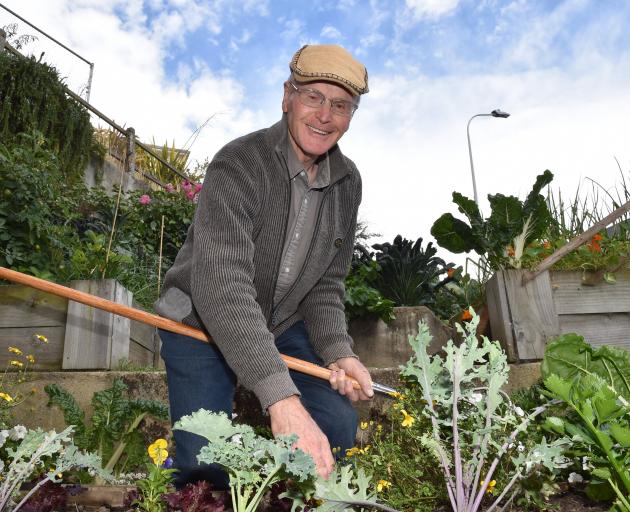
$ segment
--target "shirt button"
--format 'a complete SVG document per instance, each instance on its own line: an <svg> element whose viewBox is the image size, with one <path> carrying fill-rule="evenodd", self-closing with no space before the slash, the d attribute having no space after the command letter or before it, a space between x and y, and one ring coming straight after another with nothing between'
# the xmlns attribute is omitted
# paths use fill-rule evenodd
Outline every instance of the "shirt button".
<svg viewBox="0 0 630 512"><path fill-rule="evenodd" d="M285 270L286 273L289 273L290 272L290 268L288 267L286 267Z"/></svg>
<svg viewBox="0 0 630 512"><path fill-rule="evenodd" d="M295 238L298 239L299 237L299 233L295 233Z"/></svg>
<svg viewBox="0 0 630 512"><path fill-rule="evenodd" d="M307 202L308 204L308 200L306 197L304 200L305 205Z"/></svg>

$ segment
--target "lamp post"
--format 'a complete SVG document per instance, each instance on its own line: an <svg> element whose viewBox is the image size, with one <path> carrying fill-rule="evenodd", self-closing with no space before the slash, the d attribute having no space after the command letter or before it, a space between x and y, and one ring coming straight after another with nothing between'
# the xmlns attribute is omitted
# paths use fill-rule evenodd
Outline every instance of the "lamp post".
<svg viewBox="0 0 630 512"><path fill-rule="evenodd" d="M473 161L471 146L470 133L469 128L472 120L477 117L483 117L487 116L499 118L506 118L510 116L510 114L499 109L494 109L491 113L477 114L470 118L467 124L467 135L469 155L474 196L474 200L479 208L479 203L476 184Z"/></svg>

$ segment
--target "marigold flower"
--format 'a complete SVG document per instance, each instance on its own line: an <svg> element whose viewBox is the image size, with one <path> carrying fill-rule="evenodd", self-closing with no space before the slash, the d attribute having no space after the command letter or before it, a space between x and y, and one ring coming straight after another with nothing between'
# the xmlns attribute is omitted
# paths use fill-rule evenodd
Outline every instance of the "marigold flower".
<svg viewBox="0 0 630 512"><path fill-rule="evenodd" d="M33 355L32 354L28 354L26 357L27 361L31 363L35 363L35 359Z"/></svg>
<svg viewBox="0 0 630 512"><path fill-rule="evenodd" d="M552 247L551 243L548 241L544 241L543 244L543 248L546 249L551 249Z"/></svg>
<svg viewBox="0 0 630 512"><path fill-rule="evenodd" d="M466 309L462 312L461 317L462 321L468 321L472 319L472 314L469 309Z"/></svg>
<svg viewBox="0 0 630 512"><path fill-rule="evenodd" d="M35 334L34 337L36 340L46 344L49 342L47 337L43 335L37 334Z"/></svg>
<svg viewBox="0 0 630 512"><path fill-rule="evenodd" d="M143 194L139 199L140 204L144 205L148 205L151 201L151 197L149 195L145 194Z"/></svg>
<svg viewBox="0 0 630 512"><path fill-rule="evenodd" d="M366 430L368 427L368 422L361 422L360 425L360 429L362 430Z"/></svg>
<svg viewBox="0 0 630 512"><path fill-rule="evenodd" d="M447 276L448 278L452 278L454 275L456 271L456 269L454 268L450 268L448 269L447 270Z"/></svg>
<svg viewBox="0 0 630 512"><path fill-rule="evenodd" d="M515 256L515 250L513 246L509 245L506 249L507 252L507 256L511 257Z"/></svg>
<svg viewBox="0 0 630 512"><path fill-rule="evenodd" d="M401 410L401 414L403 415L403 419L400 425L404 428L411 427L415 421L415 417L414 419L410 414L409 415L405 409Z"/></svg>
<svg viewBox="0 0 630 512"><path fill-rule="evenodd" d="M381 492L390 488L392 484L388 481L382 479L377 482L377 491L380 492Z"/></svg>
<svg viewBox="0 0 630 512"><path fill-rule="evenodd" d="M0 398L1 398L7 402L12 402L13 400L13 398L8 394L4 392L0 392Z"/></svg>
<svg viewBox="0 0 630 512"><path fill-rule="evenodd" d="M22 355L23 353L19 348L11 346L9 346L8 349L8 351L14 354L18 355Z"/></svg>
<svg viewBox="0 0 630 512"><path fill-rule="evenodd" d="M20 368L21 368L24 366L22 362L21 361L13 360L11 362L10 360L10 365L13 366Z"/></svg>
<svg viewBox="0 0 630 512"><path fill-rule="evenodd" d="M361 453L361 449L360 448L355 446L349 449L346 449L346 457L351 457L353 456Z"/></svg>
<svg viewBox="0 0 630 512"><path fill-rule="evenodd" d="M150 457L156 466L161 466L168 457L168 452L166 448L168 444L165 439L159 438L154 443L149 446L147 450Z"/></svg>

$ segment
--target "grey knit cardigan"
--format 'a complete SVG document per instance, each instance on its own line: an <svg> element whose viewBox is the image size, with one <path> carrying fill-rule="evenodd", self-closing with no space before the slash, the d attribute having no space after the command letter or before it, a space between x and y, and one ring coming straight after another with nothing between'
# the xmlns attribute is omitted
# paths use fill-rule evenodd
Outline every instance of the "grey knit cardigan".
<svg viewBox="0 0 630 512"><path fill-rule="evenodd" d="M166 274L162 296L155 305L161 315L207 331L212 337L242 385L256 393L264 409L283 398L299 394L274 344L275 337L299 320L304 320L313 346L326 365L342 357L354 357L351 338L347 333L343 306L344 282L352 256L357 213L361 198L361 178L356 166L336 146L329 151L331 182L322 200L312 243L297 281L278 304L273 304L274 291L281 260L290 203L289 173L283 156L288 138L286 116L277 124L232 141L218 152L208 167L193 223L171 269Z"/></svg>

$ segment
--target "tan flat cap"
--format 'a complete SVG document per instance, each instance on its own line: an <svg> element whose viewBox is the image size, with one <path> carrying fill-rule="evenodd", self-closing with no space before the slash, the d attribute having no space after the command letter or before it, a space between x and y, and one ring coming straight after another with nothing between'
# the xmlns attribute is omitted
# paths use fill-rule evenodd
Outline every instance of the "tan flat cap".
<svg viewBox="0 0 630 512"><path fill-rule="evenodd" d="M368 75L365 66L354 58L347 50L337 45L305 45L294 54L289 66L293 76L297 82L304 83L322 80L334 82L344 87L352 94L357 96L368 92Z"/></svg>

